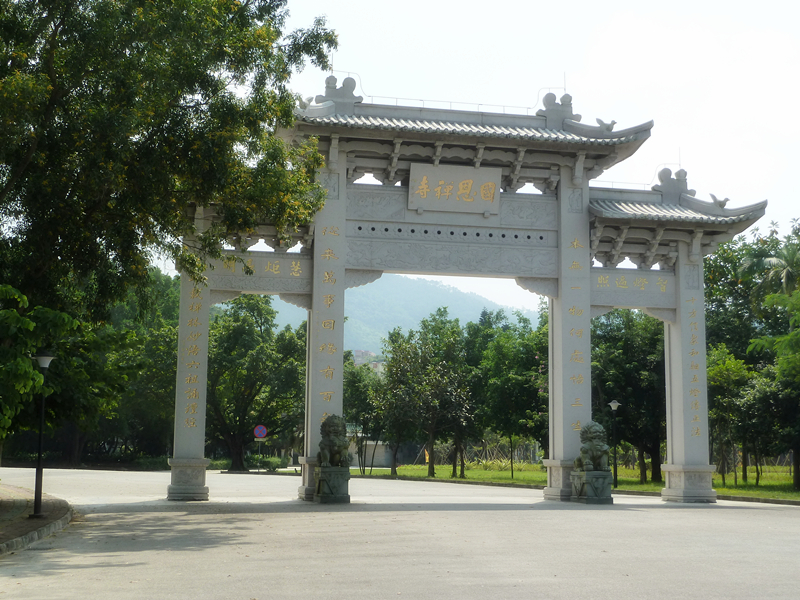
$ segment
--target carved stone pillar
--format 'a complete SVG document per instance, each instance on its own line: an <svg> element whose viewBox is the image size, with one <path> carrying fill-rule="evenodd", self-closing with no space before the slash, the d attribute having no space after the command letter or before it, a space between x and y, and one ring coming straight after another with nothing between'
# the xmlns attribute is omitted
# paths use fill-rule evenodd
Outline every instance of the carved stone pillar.
<svg viewBox="0 0 800 600"><path fill-rule="evenodd" d="M315 215L314 224L312 299L307 340L306 403L304 456L300 458L303 482L298 491L299 498L313 501L316 484L314 474L319 448L321 423L329 415L343 413L343 345L347 247L345 231L346 215L346 156L342 153L339 170L323 172L320 176L320 182L329 190L324 208Z"/></svg>
<svg viewBox="0 0 800 600"><path fill-rule="evenodd" d="M550 302L549 338L550 392L549 459L543 461L548 470L548 484L544 491L544 499L569 501L572 493L570 475L580 448L580 430L591 418L590 271L591 267L588 219L588 184L584 178L581 186L575 186L571 168L562 166L561 181L558 191L561 231L559 242L559 296Z"/></svg>
<svg viewBox="0 0 800 600"><path fill-rule="evenodd" d="M666 475L666 485L662 492L662 500L682 502L716 502L716 493L712 488L713 465L709 465L709 452L705 325L702 257L690 256L688 245L681 242L678 247L679 255L675 265L677 290L677 314L675 323L665 323L665 348L667 415L667 460L662 469Z"/></svg>
<svg viewBox="0 0 800 600"><path fill-rule="evenodd" d="M207 374L208 358L209 309L211 302L209 289L196 285L186 274L181 276L180 298L178 356L175 411L173 457L169 461L171 468L171 483L168 487L168 500L208 500L209 492L205 484L206 468L209 461L204 458Z"/></svg>

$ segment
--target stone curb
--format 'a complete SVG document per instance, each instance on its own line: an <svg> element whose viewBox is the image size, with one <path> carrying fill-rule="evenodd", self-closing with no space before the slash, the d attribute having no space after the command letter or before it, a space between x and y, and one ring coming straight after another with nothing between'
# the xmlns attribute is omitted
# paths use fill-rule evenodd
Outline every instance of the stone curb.
<svg viewBox="0 0 800 600"><path fill-rule="evenodd" d="M4 485L0 485L0 557L27 548L33 544L65 528L71 521L75 515L74 511L67 501L43 493L42 510L45 516L38 520L29 519L29 515L32 511L34 492L30 489Z"/></svg>
<svg viewBox="0 0 800 600"><path fill-rule="evenodd" d="M43 526L35 530L4 543L0 544L0 556L28 548L30 545L64 529L70 522L75 514L71 506L67 505L67 511L62 517Z"/></svg>

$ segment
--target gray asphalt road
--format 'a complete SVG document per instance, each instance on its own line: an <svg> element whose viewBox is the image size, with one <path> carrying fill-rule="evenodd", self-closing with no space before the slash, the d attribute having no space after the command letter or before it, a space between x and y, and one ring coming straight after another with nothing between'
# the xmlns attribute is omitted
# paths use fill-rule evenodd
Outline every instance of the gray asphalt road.
<svg viewBox="0 0 800 600"><path fill-rule="evenodd" d="M0 599L232 599L236 600L298 598L364 600L387 598L452 599L518 598L557 599L797 599L800 558L800 508L722 501L715 505L666 505L656 498L616 497L614 506L590 506L545 502L540 491L424 482L352 480L350 506L321 506L294 500L299 477L210 474L211 503L174 503L164 500L169 473L45 471L45 492L69 500L82 516L65 530L27 550L0 559ZM3 484L33 487L33 470L0 469Z"/></svg>

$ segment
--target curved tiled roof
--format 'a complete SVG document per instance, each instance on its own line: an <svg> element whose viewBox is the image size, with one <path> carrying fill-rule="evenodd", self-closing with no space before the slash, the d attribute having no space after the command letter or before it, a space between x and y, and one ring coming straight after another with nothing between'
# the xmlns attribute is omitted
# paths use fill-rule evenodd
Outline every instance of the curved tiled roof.
<svg viewBox="0 0 800 600"><path fill-rule="evenodd" d="M612 146L639 140L641 136L634 134L617 137L601 138L589 137L552 129L456 122L370 116L333 114L328 116L298 116L298 120L312 124L393 131L475 136L479 137L502 138L582 144L588 144Z"/></svg>
<svg viewBox="0 0 800 600"><path fill-rule="evenodd" d="M727 216L712 215L675 204L660 204L645 202L602 200L590 200L589 213L599 217L618 219L631 219L661 221L669 221L691 223L704 223L718 225L725 225L751 220L755 216L750 212Z"/></svg>

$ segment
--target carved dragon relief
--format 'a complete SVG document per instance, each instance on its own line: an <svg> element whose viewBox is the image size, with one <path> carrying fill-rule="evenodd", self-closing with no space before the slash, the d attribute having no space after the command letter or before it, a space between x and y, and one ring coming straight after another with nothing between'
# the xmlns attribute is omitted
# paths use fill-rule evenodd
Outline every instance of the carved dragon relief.
<svg viewBox="0 0 800 600"><path fill-rule="evenodd" d="M398 191L385 192L367 191L358 191L348 188L347 213L348 219L383 219L402 220L405 216L408 191L404 188Z"/></svg>
<svg viewBox="0 0 800 600"><path fill-rule="evenodd" d="M525 226L540 229L556 230L558 225L557 220L557 205L553 202L533 202L526 200L518 200L505 200L501 205L501 209L500 216L502 225Z"/></svg>

